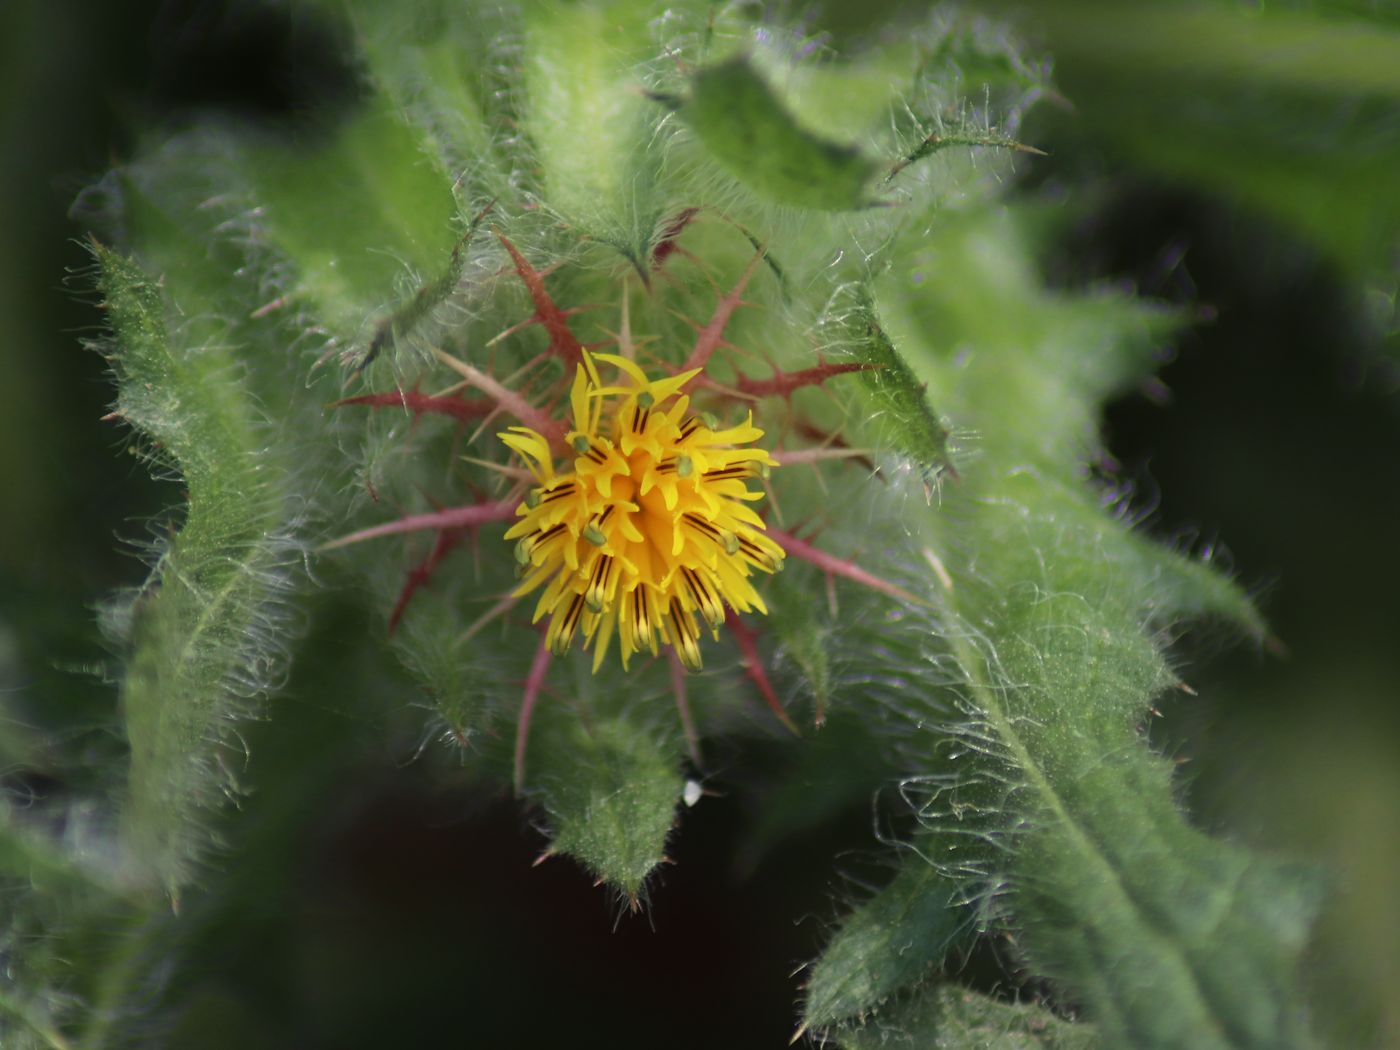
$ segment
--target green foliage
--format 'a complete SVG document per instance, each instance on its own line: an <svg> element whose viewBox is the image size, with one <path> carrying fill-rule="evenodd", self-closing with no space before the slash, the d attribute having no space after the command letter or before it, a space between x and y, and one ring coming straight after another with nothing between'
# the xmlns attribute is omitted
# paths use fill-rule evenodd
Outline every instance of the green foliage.
<svg viewBox="0 0 1400 1050"><path fill-rule="evenodd" d="M524 83L526 119L542 172L541 191L547 204L582 232L610 244L639 267L645 264L646 250L662 215L656 187L660 157L644 147L655 132L656 116L638 90L636 65L646 52L643 10L631 2L594 5L543 4L527 18L526 35L528 62Z"/></svg>
<svg viewBox="0 0 1400 1050"><path fill-rule="evenodd" d="M798 124L746 58L738 56L698 71L691 80L688 97L677 99L662 95L657 98L677 110L715 160L729 173L771 203L820 210L850 210L869 205L864 191L876 168L856 147L829 142Z"/></svg>
<svg viewBox="0 0 1400 1050"><path fill-rule="evenodd" d="M851 1050L897 1049L903 1047L948 1050L965 1047L993 1046L1010 1050L1094 1050L1101 1044L1096 1032L1088 1025L1067 1022L1035 1004L1012 1004L940 983L922 987L868 1025L843 1029L840 1042Z"/></svg>
<svg viewBox="0 0 1400 1050"><path fill-rule="evenodd" d="M902 867L892 882L850 914L832 939L814 969L807 987L806 1023L820 1028L864 1015L899 991L916 986L944 959L966 922L958 898L961 887L921 859Z"/></svg>
<svg viewBox="0 0 1400 1050"><path fill-rule="evenodd" d="M1305 874L1211 841L1186 825L1172 795L1169 764L1144 747L1140 726L1152 699L1174 682L1149 632L1186 613L1211 613L1257 631L1259 622L1242 594L1180 555L1159 548L1146 553L1126 525L1103 514L1077 466L1095 454L1091 402L1131 379L1158 321L1126 301L1090 301L1081 315L1070 296L1045 292L1023 264L1027 244L1008 216L990 221L1000 236L987 238L989 219L968 214L908 249L911 258L877 289L883 318L955 417L971 421L986 411L981 444L959 482L944 487L937 513L923 519L918 537L941 582L931 595L959 682L958 713L932 748L956 748L963 767L952 776L932 753L910 769L909 788L927 835L890 888L864 906L813 971L806 1018L813 1027L874 1011L892 992L920 981L954 928L952 915L915 942L930 953L921 957L898 935L870 937L882 915L911 908L907 886L925 881L941 901L980 900L984 923L1009 926L1036 971L1074 990L1112 1046L1307 1046L1306 1029L1288 989L1318 892ZM1016 321L967 307L996 293L1030 306ZM961 276L956 288L925 288L922 276L932 258ZM931 716L910 698L910 719ZM930 862L938 875L916 872Z"/></svg>
<svg viewBox="0 0 1400 1050"><path fill-rule="evenodd" d="M552 849L573 856L623 893L634 905L648 877L664 857L659 848L671 831L682 786L675 755L670 748L661 747L641 728L625 719L572 723L564 740L548 740L546 746L559 752L549 769L558 782L545 788L544 803L555 825Z"/></svg>
<svg viewBox="0 0 1400 1050"><path fill-rule="evenodd" d="M267 211L262 236L297 265L283 294L314 311L319 322L349 346L363 339L367 305L384 310L408 266L413 273L434 275L443 282L460 263L460 254L451 254L456 208L448 175L438 166L424 161L425 143L417 130L404 124L383 100L379 100L337 129L330 143L292 152L283 146L251 148L239 159L251 183L248 189ZM440 300L431 281L411 299L375 322L411 328Z"/></svg>
<svg viewBox="0 0 1400 1050"><path fill-rule="evenodd" d="M929 404L925 389L882 330L871 302L864 301L855 321L863 329L855 335L854 354L868 368L860 374L871 396L873 416L890 422L889 442L900 452L909 457L931 478L952 469L948 451L948 432Z"/></svg>
<svg viewBox="0 0 1400 1050"><path fill-rule="evenodd" d="M233 373L233 362L216 347L173 347L167 327L167 305L157 285L136 265L110 249L96 245L101 287L119 350L112 358L120 386L116 412L148 439L186 481L189 507L176 537L157 563L152 580L126 613L132 655L120 695L132 757L125 819L131 859L174 893L191 875L189 867L200 847L195 808L217 805L233 779L218 739L226 721L267 686L276 657L281 549L277 494L266 474L257 410L248 391Z"/></svg>
<svg viewBox="0 0 1400 1050"><path fill-rule="evenodd" d="M17 907L7 954L61 901L68 917L0 989L0 1008L35 1045L122 1045L161 1029L182 1011L180 972L257 894L219 868L227 842L289 851L298 800L323 796L335 769L426 754L431 776L455 764L475 789L509 786L543 823L550 842L636 907L668 852L688 773L709 777L702 746L738 736L796 756L753 823L755 851L786 841L884 788L877 814L899 838L892 879L849 911L808 973L802 1027L846 1046L1303 1047L1313 1043L1295 975L1324 884L1312 868L1252 853L1189 824L1168 761L1148 740L1152 706L1177 685L1171 639L1194 620L1259 642L1266 629L1243 589L1204 557L1149 540L1106 478L1099 429L1104 403L1146 381L1184 318L1124 292L1048 288L1038 261L1058 224L1032 205L1001 200L1023 112L1047 87L1010 32L946 9L899 26L899 41L825 60L798 33L736 5L676 4L661 18L643 2L382 5L347 1L328 10L352 30L368 97L337 122L288 142L218 127L152 144L108 182L121 249L96 248L121 415L156 465L182 481L184 511L124 613L119 727L129 747L121 809L99 836L119 876L94 880L78 854L22 821L0 833L0 867ZM686 676L664 660L546 657L502 533L524 491L495 434L532 411L556 420L573 365L551 302L581 343L634 353L649 370L678 369L707 338L714 355L695 403L736 422L749 413L791 462L772 472L769 525L790 550L783 573L763 586L770 616L705 644L706 671ZM963 985L957 961L979 938L1006 946L1009 972L1044 987L1044 1004ZM122 932L64 980L47 952L73 954L101 921ZM268 824L250 834L221 805L249 787ZM781 727L764 702L824 727L774 744ZM165 911L198 894L206 925L192 934ZM423 515L474 507L505 511L421 529Z"/></svg>
<svg viewBox="0 0 1400 1050"><path fill-rule="evenodd" d="M811 695L816 721L821 721L830 703L833 686L830 628L813 610L810 589L800 583L794 583L791 576L779 575L771 585L769 602L773 617L774 631L782 646L784 656L795 666Z"/></svg>
<svg viewBox="0 0 1400 1050"><path fill-rule="evenodd" d="M1400 28L1385 5L1271 4L1254 11L1229 4L1153 4L1131 10L1116 4L1079 0L1055 4L1042 23L1051 45L1073 72L1060 86L1082 110L1082 120L1121 151L1173 181L1215 189L1277 219L1324 250L1332 262L1363 285L1376 336L1385 339L1392 357L1400 348L1400 316L1396 312L1395 232L1400 226L1400 193L1392 174L1400 160L1400 129L1393 117L1400 92Z"/></svg>

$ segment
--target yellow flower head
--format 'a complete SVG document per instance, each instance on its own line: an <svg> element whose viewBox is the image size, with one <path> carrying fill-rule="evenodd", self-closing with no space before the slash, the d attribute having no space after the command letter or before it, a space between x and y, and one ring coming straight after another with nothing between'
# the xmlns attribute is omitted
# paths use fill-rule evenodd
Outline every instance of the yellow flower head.
<svg viewBox="0 0 1400 1050"><path fill-rule="evenodd" d="M561 656L581 632L585 647L596 639L593 668L599 668L615 631L618 635L624 667L634 652L669 643L689 670L701 667L697 615L716 633L725 618L725 602L737 612L767 611L749 579L754 568L771 573L780 568L784 550L764 534L764 524L749 504L763 497L744 483L775 463L765 450L745 446L763 436L750 417L741 425L722 430L689 413L690 398L678 392L699 370L653 381L628 358L585 352L571 391L572 424L566 440L576 454L565 472L556 473L548 440L533 430L517 426L498 436L525 460L538 483L516 510L520 520L506 532L506 539L517 539L516 556L525 578L514 594L524 595L544 586L533 620L549 614L548 645ZM595 362L616 366L625 385L603 386Z"/></svg>

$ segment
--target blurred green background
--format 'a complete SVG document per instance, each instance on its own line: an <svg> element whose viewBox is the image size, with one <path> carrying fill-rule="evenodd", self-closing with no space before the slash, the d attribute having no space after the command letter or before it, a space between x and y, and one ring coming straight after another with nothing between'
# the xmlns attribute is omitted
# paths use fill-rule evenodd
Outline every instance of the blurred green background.
<svg viewBox="0 0 1400 1050"><path fill-rule="evenodd" d="M1061 210L1067 230L1044 262L1052 283L1130 282L1145 295L1189 306L1201 318L1162 366L1159 383L1113 406L1105 427L1146 529L1168 541L1222 547L1261 602L1280 645L1271 653L1223 648L1206 629L1186 635L1178 652L1182 676L1197 692L1167 699L1154 736L1182 761L1182 790L1203 825L1252 843L1328 862L1337 884L1308 973L1335 1046L1400 1045L1400 567L1400 379L1396 303L1400 221L1400 18L1393 4L1042 4L1023 19L1041 54L1053 55L1058 90L1017 134L1052 155L1026 163L1016 192ZM674 859L644 916L623 915L565 861L529 868L541 841L511 804L413 757L414 712L388 724L369 713L351 735L294 680L277 723L254 726L266 762L307 763L304 795L246 803L238 920L190 907L207 966L178 978L190 1004L190 1045L321 1045L407 1045L455 1029L483 1045L552 1044L557 1016L629 1044L611 1007L623 987L641 1034L674 1023L674 1046L781 1046L791 1030L799 964L814 954L842 895L836 871L864 878L874 851L868 810L751 862L743 783L685 816ZM104 413L111 395L100 359L80 343L101 330L83 247L86 185L133 151L143 130L214 119L257 123L294 136L356 98L355 78L335 34L281 5L133 0L118 4L14 0L0 9L0 728L0 775L21 739L57 739L102 723L114 702L93 608L104 596L145 576L132 547L180 496L176 484L150 481ZM886 5L810 7L812 26L839 35L876 33ZM344 650L348 682L365 624L337 623L321 642ZM80 774L60 767L9 785L13 793L60 791ZM725 775L765 768L765 754L724 752ZM378 766L342 742L348 736L384 741Z"/></svg>

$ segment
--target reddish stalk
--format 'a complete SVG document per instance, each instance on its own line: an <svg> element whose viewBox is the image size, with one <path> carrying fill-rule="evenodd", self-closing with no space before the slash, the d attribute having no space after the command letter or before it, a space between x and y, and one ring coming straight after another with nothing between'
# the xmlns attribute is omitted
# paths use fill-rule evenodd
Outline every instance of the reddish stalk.
<svg viewBox="0 0 1400 1050"><path fill-rule="evenodd" d="M691 760L698 770L702 764L698 736L689 705L685 681L686 672L680 660L673 649L668 648L667 652L670 668L672 688Z"/></svg>
<svg viewBox="0 0 1400 1050"><path fill-rule="evenodd" d="M531 404L521 395L505 386L494 378L471 365L437 348L432 349L436 357L489 397L501 408L544 437L553 447L564 448L565 424L553 419L543 410Z"/></svg>
<svg viewBox="0 0 1400 1050"><path fill-rule="evenodd" d="M868 458L869 450L834 447L815 447L792 450L778 450L771 453L772 458L781 466L800 465L829 460L859 460Z"/></svg>
<svg viewBox="0 0 1400 1050"><path fill-rule="evenodd" d="M324 545L323 550L333 549L384 536L431 529L437 530L471 528L486 523L514 519L519 498L508 498L500 501L488 501L424 514L412 515L353 533Z"/></svg>
<svg viewBox="0 0 1400 1050"><path fill-rule="evenodd" d="M390 637L394 634L413 595L429 582L433 573L441 562L464 538L466 529L443 529L438 532L433 547L425 558L410 571L390 616L388 630Z"/></svg>
<svg viewBox="0 0 1400 1050"><path fill-rule="evenodd" d="M518 596L508 594L494 604L489 610L472 623L462 635L460 641L465 642L498 617L512 608L520 600Z"/></svg>
<svg viewBox="0 0 1400 1050"><path fill-rule="evenodd" d="M525 320L513 325L494 336L484 346L492 347L509 337L528 328L541 323L537 316L533 316ZM600 305L595 304L559 309L559 315L565 318L594 309L601 309ZM554 351L552 347L548 350L544 351L542 356L554 356ZM589 345L588 349L593 349L593 345Z"/></svg>
<svg viewBox="0 0 1400 1050"><path fill-rule="evenodd" d="M550 352L567 362L576 365L582 362L583 348L568 326L567 312L560 309L553 301L545 289L542 275L529 264L518 250L504 234L497 230L496 235L512 259L517 273L526 287L535 305L534 320L545 328L550 338Z"/></svg>
<svg viewBox="0 0 1400 1050"><path fill-rule="evenodd" d="M816 426L809 421L800 418L795 421L794 427L799 434L819 443L824 447L844 449L851 449L849 443L837 433L830 433ZM863 466L867 468L874 474L879 475L878 467L868 455L854 457Z"/></svg>
<svg viewBox="0 0 1400 1050"><path fill-rule="evenodd" d="M651 266L653 270L658 270L678 247L676 242L678 237L699 212L699 208L693 206L685 208L669 221L652 251Z"/></svg>
<svg viewBox="0 0 1400 1050"><path fill-rule="evenodd" d="M741 375L733 387L741 393L755 397L780 396L788 399L795 390L805 386L818 385L835 376L880 367L872 363L852 362L830 364L824 362L814 367L794 372L785 372L775 369L775 374L769 379L756 379Z"/></svg>
<svg viewBox="0 0 1400 1050"><path fill-rule="evenodd" d="M725 621L740 651L742 664L746 674L759 690L767 705L787 729L795 735L800 735L800 731L783 708L774 690L763 666L756 642L756 636L733 611L729 609Z"/></svg>
<svg viewBox="0 0 1400 1050"><path fill-rule="evenodd" d="M913 604L924 605L923 601L911 593L862 569L851 561L840 559L784 531L769 528L767 534L789 554L812 563L829 575L841 576L885 594Z"/></svg>
<svg viewBox="0 0 1400 1050"><path fill-rule="evenodd" d="M715 350L721 343L724 330L737 307L742 304L742 295L764 254L761 249L754 256L731 291L720 299L709 322L701 329L692 352L679 371L686 371L705 367Z"/></svg>
<svg viewBox="0 0 1400 1050"><path fill-rule="evenodd" d="M551 656L547 632L541 632L539 645L534 656L525 686L524 694L518 718L513 767L513 788L516 795L523 794L526 751L530 725L534 709L542 689Z"/></svg>

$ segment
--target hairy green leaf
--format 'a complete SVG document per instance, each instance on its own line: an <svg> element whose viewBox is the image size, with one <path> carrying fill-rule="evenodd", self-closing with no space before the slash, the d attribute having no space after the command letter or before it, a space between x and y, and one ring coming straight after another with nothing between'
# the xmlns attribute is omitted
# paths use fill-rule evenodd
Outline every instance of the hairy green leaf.
<svg viewBox="0 0 1400 1050"><path fill-rule="evenodd" d="M712 157L735 178L769 201L793 207L830 211L855 210L870 204L865 190L877 167L854 146L830 142L798 124L747 58L739 56L698 71L692 79L689 94L684 100L662 95L661 101L675 108Z"/></svg>
<svg viewBox="0 0 1400 1050"><path fill-rule="evenodd" d="M872 416L880 425L888 427L887 441L918 464L930 483L942 474L955 473L948 451L948 432L930 405L925 385L919 381L879 324L873 303L863 302L853 323L857 328L852 347L855 358L869 367L860 374L872 404Z"/></svg>
<svg viewBox="0 0 1400 1050"><path fill-rule="evenodd" d="M968 922L957 902L963 888L917 856L901 866L893 881L849 916L827 946L808 983L803 1023L817 1030L846 1019L863 1015L897 992L920 982L940 963Z"/></svg>
<svg viewBox="0 0 1400 1050"><path fill-rule="evenodd" d="M1008 1003L942 982L929 984L885 1008L863 1025L842 1026L837 1035L840 1045L848 1050L971 1050L994 1047L1000 1050L1095 1050L1101 1043L1093 1027L1063 1020L1035 1003Z"/></svg>
<svg viewBox="0 0 1400 1050"><path fill-rule="evenodd" d="M266 238L294 267L293 281L283 294L293 307L308 306L326 329L349 349L357 343L367 346L376 335L365 323L370 315L378 315L377 325L417 323L451 291L452 249L462 233L452 231L457 212L450 176L424 156L422 134L406 125L383 98L374 98L367 109L336 129L332 141L299 151L267 146L248 150L242 162L262 210L261 219ZM423 275L412 287L438 279L438 292L423 301L408 296L406 304L394 307L398 283L406 274Z"/></svg>
<svg viewBox="0 0 1400 1050"><path fill-rule="evenodd" d="M658 197L659 155L648 145L655 132L655 115L641 94L636 64L646 52L643 13L630 3L564 5L546 2L532 11L527 23L528 59L523 83L527 104L525 122L543 171L544 196L548 205L587 234L611 245L639 267L644 265L651 236L661 219L663 203Z"/></svg>
<svg viewBox="0 0 1400 1050"><path fill-rule="evenodd" d="M1083 323L1051 324L1076 306L1064 297L1040 311L1031 271L984 258L986 229L970 218L914 249L958 270L959 290L932 295L886 285L883 313L899 317L906 343L953 416L986 420L980 458L944 496L924 535L943 575L938 613L965 683L959 688L962 717L946 727L982 769L965 769L958 785L929 781L918 813L934 842L922 850L947 872L962 872L969 894L1010 881L1005 905L1034 966L1083 998L1107 1039L1141 1047L1252 1047L1308 1045L1306 1024L1294 1005L1294 973L1318 887L1301 872L1212 840L1187 826L1174 798L1170 763L1147 750L1140 727L1151 701L1174 681L1146 628L1207 609L1256 625L1243 596L1179 569L1184 558L1162 548L1151 554L1126 526L1093 509L1097 497L1074 470L1094 449L1090 420L1098 399L1143 366L1140 324L1123 312L1090 343L1073 336ZM968 307L1016 284L1024 310L979 315ZM1158 589L1164 570L1178 581L1174 591ZM1085 318L1111 316L1089 299ZM1059 363L1072 344L1079 358L1071 368ZM1007 246L1018 236L1003 226Z"/></svg>
<svg viewBox="0 0 1400 1050"><path fill-rule="evenodd" d="M100 281L116 341L111 360L120 382L116 411L155 444L158 454L179 469L189 492L187 516L157 565L154 579L135 600L130 613L130 660L121 695L132 760L125 817L131 860L173 891L183 882L199 849L198 810L219 803L235 783L233 759L222 742L228 720L261 692L278 658L279 600L286 585L279 570L287 545L276 483L267 468L263 434L254 401L232 373L232 362L220 348L182 346L168 332L168 307L157 284L128 258L97 244Z"/></svg>
<svg viewBox="0 0 1400 1050"><path fill-rule="evenodd" d="M682 786L677 754L644 728L625 718L605 717L565 717L555 731L544 734L537 753L547 771L542 778L541 799L550 816L554 835L550 851L568 854L636 902L648 875L663 859L665 842L673 827Z"/></svg>

